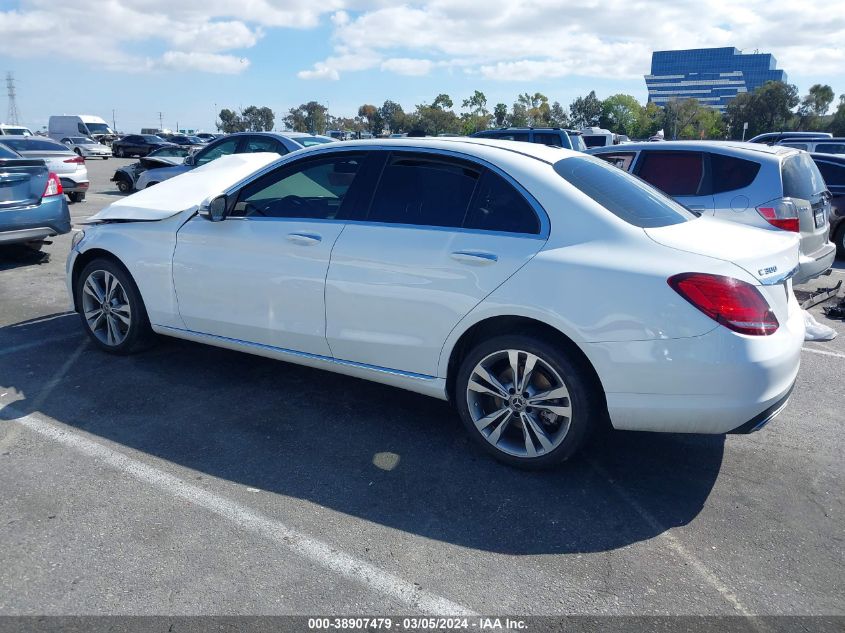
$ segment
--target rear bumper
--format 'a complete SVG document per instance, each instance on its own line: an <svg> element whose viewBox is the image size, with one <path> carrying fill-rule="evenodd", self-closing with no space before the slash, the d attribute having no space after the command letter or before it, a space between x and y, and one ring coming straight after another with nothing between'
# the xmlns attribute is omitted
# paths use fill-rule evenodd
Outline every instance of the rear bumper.
<svg viewBox="0 0 845 633"><path fill-rule="evenodd" d="M646 431L717 434L747 432L761 426L779 412L789 395L797 377L804 334L803 314L793 299L789 319L771 336L760 337L740 335L720 326L700 337L678 339L590 344L585 349L604 386L609 414L614 428Z"/></svg>
<svg viewBox="0 0 845 633"><path fill-rule="evenodd" d="M822 274L830 268L834 261L836 253L836 248L834 244L828 241L821 249L809 255L800 254L799 259L799 267L798 271L793 279L793 284L797 285L805 283Z"/></svg>
<svg viewBox="0 0 845 633"><path fill-rule="evenodd" d="M60 234L68 233L71 228L70 216L67 202L64 196L52 196L36 206L13 209L6 209L0 210L0 244L7 244L33 241Z"/></svg>
<svg viewBox="0 0 845 633"><path fill-rule="evenodd" d="M76 181L67 177L60 177L60 181L64 192L68 193L87 192L90 184L88 180Z"/></svg>

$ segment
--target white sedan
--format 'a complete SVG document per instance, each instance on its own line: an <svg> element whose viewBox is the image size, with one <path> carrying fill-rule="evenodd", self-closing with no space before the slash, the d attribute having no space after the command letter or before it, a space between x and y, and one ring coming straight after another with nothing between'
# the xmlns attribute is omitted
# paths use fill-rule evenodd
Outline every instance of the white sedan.
<svg viewBox="0 0 845 633"><path fill-rule="evenodd" d="M750 432L764 425L784 407L797 375L805 325L789 281L798 263L798 237L696 216L645 183L594 157L546 146L478 139L408 139L330 144L291 153L230 155L116 202L92 218L93 224L77 235L67 263L67 279L74 306L92 340L105 351L127 353L140 349L157 333L348 374L452 401L477 444L505 462L526 467L546 466L566 459L607 419L617 429L707 433Z"/></svg>

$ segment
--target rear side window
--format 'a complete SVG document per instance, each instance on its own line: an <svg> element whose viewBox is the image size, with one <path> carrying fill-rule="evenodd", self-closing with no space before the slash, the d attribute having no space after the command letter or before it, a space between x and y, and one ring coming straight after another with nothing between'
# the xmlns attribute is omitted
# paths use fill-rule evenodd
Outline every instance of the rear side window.
<svg viewBox="0 0 845 633"><path fill-rule="evenodd" d="M276 153L283 155L287 153L287 150L278 142L274 139L267 137L250 137L249 136L241 153L254 153L267 152Z"/></svg>
<svg viewBox="0 0 845 633"><path fill-rule="evenodd" d="M845 186L845 166L824 161L817 161L816 164L825 182L829 186Z"/></svg>
<svg viewBox="0 0 845 633"><path fill-rule="evenodd" d="M781 167L784 196L804 200L811 200L826 189L826 185L822 176L809 154L804 153L787 157L782 163Z"/></svg>
<svg viewBox="0 0 845 633"><path fill-rule="evenodd" d="M761 167L759 163L752 161L719 154L710 154L710 162L712 174L713 193L720 193L732 191L750 186L756 177Z"/></svg>
<svg viewBox="0 0 845 633"><path fill-rule="evenodd" d="M587 148L582 135L578 134L568 134L568 138L570 142L572 149L576 151L585 152Z"/></svg>
<svg viewBox="0 0 845 633"><path fill-rule="evenodd" d="M815 151L820 153L841 154L845 154L845 143L817 143Z"/></svg>
<svg viewBox="0 0 845 633"><path fill-rule="evenodd" d="M602 135L583 135L583 139L587 148L602 147L608 145L606 140L606 136Z"/></svg>
<svg viewBox="0 0 845 633"><path fill-rule="evenodd" d="M704 172L703 161L703 154L694 152L671 152L643 151L637 171L638 176L671 196L688 196L697 195L702 184Z"/></svg>
<svg viewBox="0 0 845 633"><path fill-rule="evenodd" d="M636 154L633 152L617 152L613 153L608 153L596 154L596 157L624 170L629 171Z"/></svg>
<svg viewBox="0 0 845 633"><path fill-rule="evenodd" d="M484 136L487 138L491 138L499 140L509 140L529 142L529 134L526 132L495 132Z"/></svg>
<svg viewBox="0 0 845 633"><path fill-rule="evenodd" d="M198 154L196 161L197 166L205 164L225 155L229 155L234 153L239 143L240 139L236 137L219 142Z"/></svg>
<svg viewBox="0 0 845 633"><path fill-rule="evenodd" d="M562 160L556 163L554 168L557 173L576 188L618 217L632 225L643 228L653 228L676 224L695 219L695 215L654 188L605 162L591 157L577 157Z"/></svg>
<svg viewBox="0 0 845 633"><path fill-rule="evenodd" d="M544 133L534 132L534 141L535 143L561 147L563 146L561 138L559 134Z"/></svg>
<svg viewBox="0 0 845 633"><path fill-rule="evenodd" d="M801 150L807 151L809 146L805 143L781 143L778 145L785 147Z"/></svg>
<svg viewBox="0 0 845 633"><path fill-rule="evenodd" d="M384 169L372 202L368 217L369 221L441 227L461 227L480 175L480 170L462 163L436 159L394 155Z"/></svg>
<svg viewBox="0 0 845 633"><path fill-rule="evenodd" d="M477 192L470 207L464 226L466 228L517 233L540 234L540 222L534 210L522 194L503 178L488 169L483 174L478 185Z"/></svg>

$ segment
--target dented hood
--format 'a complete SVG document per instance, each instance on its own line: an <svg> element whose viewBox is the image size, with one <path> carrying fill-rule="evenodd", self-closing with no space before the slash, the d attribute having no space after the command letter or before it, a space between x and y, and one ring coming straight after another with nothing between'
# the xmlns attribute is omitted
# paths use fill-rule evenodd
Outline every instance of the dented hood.
<svg viewBox="0 0 845 633"><path fill-rule="evenodd" d="M106 220L127 220L148 221L161 220L183 212L196 210L201 202L210 196L222 193L226 190L267 165L279 160L279 155L275 153L249 153L224 156L202 166L121 199L89 218L88 222L96 222Z"/></svg>

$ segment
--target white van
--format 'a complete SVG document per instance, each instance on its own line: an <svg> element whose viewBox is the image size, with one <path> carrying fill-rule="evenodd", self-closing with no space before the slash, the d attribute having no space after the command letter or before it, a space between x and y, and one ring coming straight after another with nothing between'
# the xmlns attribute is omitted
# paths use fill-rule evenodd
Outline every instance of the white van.
<svg viewBox="0 0 845 633"><path fill-rule="evenodd" d="M581 129L583 141L588 148L612 146L618 142L614 133L606 129L595 127L590 127Z"/></svg>
<svg viewBox="0 0 845 633"><path fill-rule="evenodd" d="M74 136L86 136L101 142L113 140L116 134L101 117L90 115L63 115L59 116L50 116L48 124L48 135L52 138L60 141L63 137Z"/></svg>
<svg viewBox="0 0 845 633"><path fill-rule="evenodd" d="M32 132L27 128L23 126L18 125L4 124L0 124L0 135L10 135L29 136L33 136Z"/></svg>

